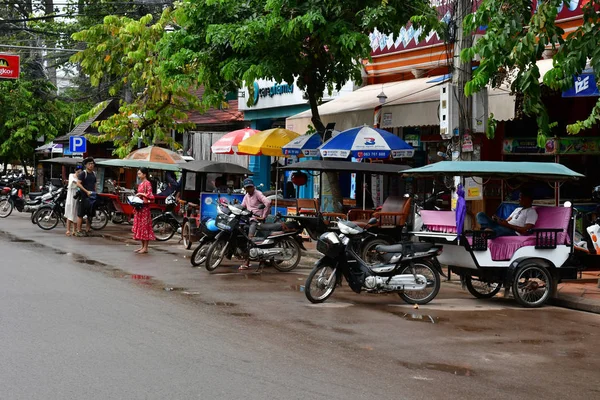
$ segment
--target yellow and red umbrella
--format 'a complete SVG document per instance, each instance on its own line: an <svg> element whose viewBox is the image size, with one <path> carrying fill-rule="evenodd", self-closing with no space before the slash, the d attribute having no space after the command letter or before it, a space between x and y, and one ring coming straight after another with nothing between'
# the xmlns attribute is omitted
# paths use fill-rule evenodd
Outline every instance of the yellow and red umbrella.
<svg viewBox="0 0 600 400"><path fill-rule="evenodd" d="M226 134L218 140L211 146L211 150L213 154L238 154L242 155L245 154L238 151L238 144L242 141L251 137L259 133L260 131L249 128L242 129L233 131Z"/></svg>
<svg viewBox="0 0 600 400"><path fill-rule="evenodd" d="M261 155L279 157L283 157L282 147L290 142L299 136L301 136L297 133L283 128L276 128L263 131L242 141L238 145L238 154Z"/></svg>

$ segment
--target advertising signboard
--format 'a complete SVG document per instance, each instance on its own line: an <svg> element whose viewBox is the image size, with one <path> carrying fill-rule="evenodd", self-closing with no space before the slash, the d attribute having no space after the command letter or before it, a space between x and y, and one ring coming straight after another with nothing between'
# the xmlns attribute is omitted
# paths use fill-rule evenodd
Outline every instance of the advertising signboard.
<svg viewBox="0 0 600 400"><path fill-rule="evenodd" d="M0 54L0 79L18 79L20 72L20 56L18 55Z"/></svg>

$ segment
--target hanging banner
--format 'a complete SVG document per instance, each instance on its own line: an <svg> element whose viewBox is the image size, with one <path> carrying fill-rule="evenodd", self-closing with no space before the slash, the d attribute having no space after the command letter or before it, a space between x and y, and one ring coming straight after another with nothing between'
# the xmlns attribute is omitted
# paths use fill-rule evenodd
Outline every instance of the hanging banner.
<svg viewBox="0 0 600 400"><path fill-rule="evenodd" d="M548 139L544 148L537 147L537 141L535 138L519 139L505 139L503 145L503 154L518 154L573 155L596 155L600 154L600 138L588 137L572 137L568 138Z"/></svg>
<svg viewBox="0 0 600 400"><path fill-rule="evenodd" d="M20 72L20 56L18 55L0 54L0 79L18 79Z"/></svg>

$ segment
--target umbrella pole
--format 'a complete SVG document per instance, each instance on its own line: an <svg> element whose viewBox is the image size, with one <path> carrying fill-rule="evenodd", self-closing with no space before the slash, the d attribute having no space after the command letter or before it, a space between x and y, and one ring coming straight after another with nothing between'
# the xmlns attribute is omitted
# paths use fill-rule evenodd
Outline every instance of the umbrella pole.
<svg viewBox="0 0 600 400"><path fill-rule="evenodd" d="M320 171L319 176L319 211L323 211L322 206L323 208L323 197L322 190L323 192L322 179L322 171Z"/></svg>
<svg viewBox="0 0 600 400"><path fill-rule="evenodd" d="M275 195L275 214L277 214L278 196L278 184L279 178L278 180L279 167L278 169L279 163L279 157L276 157L276 176Z"/></svg>
<svg viewBox="0 0 600 400"><path fill-rule="evenodd" d="M366 173L363 173L363 209L364 211L366 208Z"/></svg>

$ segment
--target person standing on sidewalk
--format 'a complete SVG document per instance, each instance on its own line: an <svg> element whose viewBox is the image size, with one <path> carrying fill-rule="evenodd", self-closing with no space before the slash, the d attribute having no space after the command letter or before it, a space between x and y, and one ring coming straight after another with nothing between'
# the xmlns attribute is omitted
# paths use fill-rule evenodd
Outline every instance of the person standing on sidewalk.
<svg viewBox="0 0 600 400"><path fill-rule="evenodd" d="M77 174L82 171L82 166L77 165L75 171L69 175L67 187L67 193L65 205L65 211L64 216L67 221L66 228L66 236L70 236L76 233L76 227L78 214L77 205L77 201L75 198L78 188L77 182L78 182Z"/></svg>
<svg viewBox="0 0 600 400"><path fill-rule="evenodd" d="M77 185L80 190L79 193L77 231L75 234L76 237L88 236L91 229L91 223L93 216L93 201L96 195L96 191L97 179L94 171L95 165L94 159L90 157L83 160L84 171L80 172L77 176L78 180ZM87 216L86 230L82 231L83 218Z"/></svg>
<svg viewBox="0 0 600 400"><path fill-rule="evenodd" d="M148 253L148 249L149 241L152 241L156 239L152 227L152 219L150 207L148 206L154 199L151 183L148 179L148 169L143 167L138 170L137 175L140 182L138 187L136 196L140 198L144 201L143 205L135 210L135 214L132 232L134 240L140 240L142 245L139 249L134 251L139 254L144 254Z"/></svg>

